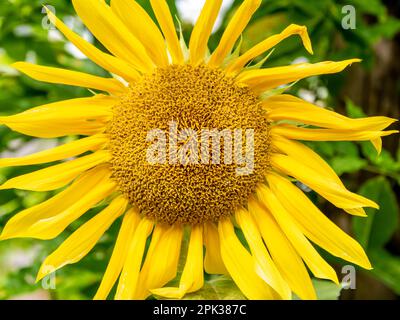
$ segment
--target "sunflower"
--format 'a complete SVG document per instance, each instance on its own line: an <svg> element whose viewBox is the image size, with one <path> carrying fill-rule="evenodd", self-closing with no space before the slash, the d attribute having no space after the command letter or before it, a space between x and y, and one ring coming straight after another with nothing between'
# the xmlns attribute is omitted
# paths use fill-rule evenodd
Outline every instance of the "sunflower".
<svg viewBox="0 0 400 320"><path fill-rule="evenodd" d="M378 208L377 204L348 190L327 163L301 141L371 141L379 153L383 137L396 131L382 131L395 121L385 117L351 119L284 93L285 85L310 76L339 72L359 59L336 62L304 63L280 67L260 68L263 63L253 64L252 60L262 55L289 36L299 35L307 52L313 53L306 27L292 24L279 34L269 37L241 55L235 44L262 0L244 0L233 15L214 51L208 52L208 41L221 5L222 0L207 0L193 29L188 47L178 34L166 0L149 0L157 20L158 27L142 7L132 0L111 0L110 7L104 0L72 0L76 13L108 52L100 50L72 31L49 10L48 16L61 33L95 63L111 73L114 77L104 78L79 72L19 62L12 66L38 81L91 88L93 97L73 99L39 106L15 115L0 117L0 123L22 134L43 138L56 138L69 135L82 137L57 147L19 158L0 159L0 167L42 164L68 159L40 170L12 178L0 186L2 190L12 188L35 191L60 190L55 196L12 217L2 231L1 239L21 237L53 239L91 208L101 203L105 208L70 235L43 263L38 273L37 280L66 265L75 263L88 254L111 225L122 216L121 226L110 260L94 299L106 299L116 284L115 299L144 299L152 295L176 299L203 287L204 273L229 275L248 299L290 299L293 292L303 299L316 299L316 294L309 275L339 283L335 271L319 254L313 243L336 256L367 269L372 267L361 246L326 217L292 180L298 180L350 215L365 216L364 207ZM254 161L251 172L239 174L234 163L213 162L209 156L205 162L185 164L162 161L150 164L146 157L149 147L148 134L152 129L171 130L171 121L177 129L190 128L198 132L206 128L251 130ZM167 285L177 276L180 255L186 256L177 287ZM224 140L218 149L225 157L228 143ZM172 150L173 133L168 140L169 154L181 151ZM180 246L187 234L188 247ZM246 135L240 130L238 137Z"/></svg>

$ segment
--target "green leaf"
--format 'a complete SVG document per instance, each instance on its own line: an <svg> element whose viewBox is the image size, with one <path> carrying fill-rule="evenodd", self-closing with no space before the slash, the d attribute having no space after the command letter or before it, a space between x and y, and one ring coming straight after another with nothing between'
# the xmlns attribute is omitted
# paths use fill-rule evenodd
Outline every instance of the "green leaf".
<svg viewBox="0 0 400 320"><path fill-rule="evenodd" d="M13 199L4 204L1 204L0 209L0 218L9 214L13 212L18 208L19 204L19 202L15 199ZM0 229L1 231L1 227Z"/></svg>
<svg viewBox="0 0 400 320"><path fill-rule="evenodd" d="M296 85L298 81L295 81L290 84L280 87L268 90L262 93L261 97L262 99L266 99L269 97L282 94L291 88L295 85Z"/></svg>
<svg viewBox="0 0 400 320"><path fill-rule="evenodd" d="M350 99L346 99L346 111L349 117L354 118L361 118L366 116L362 109L358 106L353 103Z"/></svg>
<svg viewBox="0 0 400 320"><path fill-rule="evenodd" d="M312 279L312 282L316 292L317 298L319 300L338 300L341 291L343 287L334 283L330 281L316 279ZM299 300L301 299L294 294L293 297L294 300Z"/></svg>
<svg viewBox="0 0 400 320"><path fill-rule="evenodd" d="M60 274L56 274L56 295L57 299L63 300L68 299L78 300L87 299L87 296L85 294L85 289L93 285L97 285L98 281L102 278L102 273L93 272L89 267L84 269L75 267L75 269L71 269L63 273L60 270Z"/></svg>
<svg viewBox="0 0 400 320"><path fill-rule="evenodd" d="M357 239L365 249L378 248L384 246L390 239L397 228L398 222L398 207L395 195L389 182L385 177L380 176L369 180L360 188L359 193L364 196L377 202L380 206L380 210L378 211L374 209L368 208L366 210L368 217L353 217L353 229Z"/></svg>
<svg viewBox="0 0 400 320"><path fill-rule="evenodd" d="M400 295L400 257L391 254L385 250L381 249L375 249L377 250L372 250L369 254L373 268L370 272L373 276L377 278L393 290L396 294Z"/></svg>
<svg viewBox="0 0 400 320"><path fill-rule="evenodd" d="M378 41L383 38L387 39L391 39L399 32L400 28L400 21L397 19L389 17L388 16L385 20L368 28L363 29L362 32L363 32L365 37L369 37L370 41L372 41L372 43L376 43Z"/></svg>
<svg viewBox="0 0 400 320"><path fill-rule="evenodd" d="M189 300L246 300L245 296L241 292L232 279L226 276L211 276L210 280L205 281L204 285L202 289L196 292L192 293L186 295L184 299Z"/></svg>
<svg viewBox="0 0 400 320"><path fill-rule="evenodd" d="M396 161L392 156L389 151L383 149L379 156L371 143L367 142L363 142L361 145L361 149L364 156L369 159L372 164L380 169L385 173L393 174L395 175L400 173L400 162Z"/></svg>
<svg viewBox="0 0 400 320"><path fill-rule="evenodd" d="M318 143L314 142L306 142L305 144L310 147L326 159L334 156L334 155L336 151L334 142L326 141L319 142L318 140Z"/></svg>
<svg viewBox="0 0 400 320"><path fill-rule="evenodd" d="M184 299L189 300L242 300L246 299L232 279L226 276L212 276L209 280L205 281L204 287L199 291L186 295ZM342 286L329 281L314 279L312 280L318 299L321 300L336 300L339 298ZM293 295L293 299L298 300L299 298L295 295Z"/></svg>
<svg viewBox="0 0 400 320"><path fill-rule="evenodd" d="M275 48L272 48L269 53L263 58L260 61L253 65L249 66L246 67L246 70L254 70L261 69L264 64L269 58L272 54L274 52Z"/></svg>
<svg viewBox="0 0 400 320"><path fill-rule="evenodd" d="M384 4L379 0L371 0L367 1L361 0L352 0L348 2L350 3L348 4L353 4L355 7L363 13L367 13L378 16L378 17L383 16L386 14L386 9Z"/></svg>

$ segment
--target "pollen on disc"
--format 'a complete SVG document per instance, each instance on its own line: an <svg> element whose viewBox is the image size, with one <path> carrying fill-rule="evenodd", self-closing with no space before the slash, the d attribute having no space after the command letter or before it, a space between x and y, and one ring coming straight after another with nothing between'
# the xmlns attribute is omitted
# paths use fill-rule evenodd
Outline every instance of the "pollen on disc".
<svg viewBox="0 0 400 320"><path fill-rule="evenodd" d="M156 69L152 74L146 75L138 82L130 85L129 91L113 109L114 116L107 129L110 140L112 178L117 182L119 189L142 214L157 221L168 223L194 224L217 220L232 215L236 209L247 204L249 196L254 193L257 184L262 181L269 167L270 143L268 117L258 97L253 94L249 88L238 85L220 69L212 69L204 65L196 66L187 65L181 66L173 65L168 67ZM172 122L179 135L184 130L197 133L195 146L199 156L198 162L193 161L186 164L182 161L171 161L172 140L177 138L171 129ZM215 130L220 133L224 130L231 132L233 137L235 131L242 135L243 148L234 150L236 143L232 146L231 162L225 160L226 144L233 140L221 138L219 145L210 139L207 149L201 136L205 129ZM156 130L165 133L165 161L149 162L147 155L152 143L149 139L149 132ZM238 174L238 168L246 166L248 158L246 152L246 132L253 132L253 169L247 174ZM189 150L182 157L197 153L178 139L177 150ZM214 152L220 153L220 162L213 161ZM209 152L209 162L206 157L200 159L203 152Z"/></svg>

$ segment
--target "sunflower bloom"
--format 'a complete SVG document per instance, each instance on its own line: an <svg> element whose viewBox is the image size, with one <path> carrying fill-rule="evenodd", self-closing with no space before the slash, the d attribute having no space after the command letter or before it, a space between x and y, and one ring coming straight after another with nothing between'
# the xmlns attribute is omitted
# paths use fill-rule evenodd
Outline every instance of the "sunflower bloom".
<svg viewBox="0 0 400 320"><path fill-rule="evenodd" d="M144 299L152 295L176 299L203 288L204 273L229 275L248 299L291 299L293 292L303 299L316 299L309 272L316 277L339 283L335 271L319 254L314 244L336 256L367 269L372 267L362 247L327 218L291 180L296 179L311 188L334 205L352 215L365 216L364 207L379 208L376 203L348 190L325 161L300 141L370 141L380 153L381 138L396 131L383 131L396 120L384 117L352 119L316 106L291 95L277 93L277 87L311 76L340 72L358 59L336 62L306 63L262 69L250 63L288 37L298 34L307 52L313 53L306 27L291 24L279 34L269 37L241 55L233 54L235 44L262 0L244 0L227 26L216 49L210 55L207 44L223 0L207 0L194 28L188 45L179 37L166 1L150 0L159 28L142 7L132 0L112 0L110 6L102 0L72 0L75 10L84 23L108 51L103 51L82 39L48 10L48 16L61 33L95 63L111 73L114 77L105 78L78 72L20 62L13 64L16 69L39 81L89 88L97 92L92 97L75 99L43 105L15 115L0 117L0 123L22 134L43 138L56 138L75 134L81 138L54 148L19 158L0 159L0 167L34 165L69 159L43 169L7 180L0 188L39 191L60 190L55 196L12 217L2 231L1 239L23 238L53 239L94 206L108 198L106 207L71 234L43 263L37 276L38 280L63 266L77 262L90 252L109 227L120 217L122 222L109 263L94 299L106 299L116 284L115 299ZM171 155L184 160L197 153L200 137L191 144L191 148L172 143L178 131L188 128L197 133L206 128L239 130L235 140L253 133L253 164L249 173L238 172L237 163L215 161L208 143L201 145L202 162L191 163L171 162ZM156 163L149 162L147 157L151 144L148 133L155 129L171 133L163 142L168 150ZM177 287L167 285L177 276L178 262L183 253L186 258ZM224 143L218 144L218 153L228 159L229 140L219 136ZM182 253L181 244L186 233L189 239L187 250ZM247 161L240 149L235 158Z"/></svg>

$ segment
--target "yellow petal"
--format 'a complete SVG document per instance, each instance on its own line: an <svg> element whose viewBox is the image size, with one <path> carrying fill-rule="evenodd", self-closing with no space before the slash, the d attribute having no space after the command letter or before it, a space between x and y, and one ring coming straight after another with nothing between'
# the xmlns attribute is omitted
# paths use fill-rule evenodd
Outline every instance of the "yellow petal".
<svg viewBox="0 0 400 320"><path fill-rule="evenodd" d="M233 225L230 219L220 219L218 227L221 245L221 253L223 261L230 275L243 294L249 299L258 300L274 300L280 298L278 294L263 280L259 277L255 271L254 265L254 261L251 255L243 246L237 237L235 233Z"/></svg>
<svg viewBox="0 0 400 320"><path fill-rule="evenodd" d="M330 180L334 183L340 185L344 190L345 187L340 179L332 168L316 153L311 149L299 142L286 139L280 136L272 135L273 139L272 143L275 148L293 158L295 158L300 161L305 165L318 172L319 176L327 181ZM351 209L345 208L343 209L350 214L358 216L366 216L365 211L361 208L355 208Z"/></svg>
<svg viewBox="0 0 400 320"><path fill-rule="evenodd" d="M194 27L191 35L189 44L190 54L190 62L195 65L203 62L208 48L208 41L212 31L215 22L218 16L219 11L223 0L206 0L205 4L197 21Z"/></svg>
<svg viewBox="0 0 400 320"><path fill-rule="evenodd" d="M22 237L27 238L48 239L52 239L59 235L71 223L77 219L116 190L116 184L110 178L111 173L108 167L104 166L99 166L85 173L66 189L50 199L30 208L26 209L12 217L7 223L3 230L0 240Z"/></svg>
<svg viewBox="0 0 400 320"><path fill-rule="evenodd" d="M81 87L94 89L104 91L115 94L120 94L126 91L127 89L121 82L113 78L105 78L84 73L57 68L42 66L24 62L18 62L11 65L16 69L34 79L39 81L58 84L62 84Z"/></svg>
<svg viewBox="0 0 400 320"><path fill-rule="evenodd" d="M189 246L186 261L180 280L179 287L167 287L150 290L153 294L172 299L181 299L185 294L199 290L203 285L204 281L203 276L203 241L202 236L203 230L202 225L197 225L192 227L189 243Z"/></svg>
<svg viewBox="0 0 400 320"><path fill-rule="evenodd" d="M296 250L316 277L331 280L336 283L338 283L337 275L334 270L319 254L299 229L296 222L291 218L289 214L269 188L265 186L260 185L257 190L257 195L261 203L264 204L274 217L283 231L286 235Z"/></svg>
<svg viewBox="0 0 400 320"><path fill-rule="evenodd" d="M114 13L108 5L104 1L92 0L72 0L75 10L84 23L98 40L112 53L116 56L130 63L138 70L142 72L150 72L154 69L154 65L141 42L135 37L131 33L128 29Z"/></svg>
<svg viewBox="0 0 400 320"><path fill-rule="evenodd" d="M124 264L119 281L115 298L117 300L128 300L133 299L135 293L137 288L138 281L140 269L145 249L146 241L148 237L152 231L154 223L150 220L146 218L142 218L142 219L139 223L132 240L129 244L129 248L125 258Z"/></svg>
<svg viewBox="0 0 400 320"><path fill-rule="evenodd" d="M227 274L227 271L222 260L220 249L220 243L217 226L213 223L206 223L204 226L204 243L206 250L204 262L204 268L207 273L212 274Z"/></svg>
<svg viewBox="0 0 400 320"><path fill-rule="evenodd" d="M47 275L68 264L72 264L79 261L90 252L100 238L118 217L123 214L128 203L122 196L120 196L112 201L109 206L79 228L70 236L50 255L44 261L37 275L37 281L38 281Z"/></svg>
<svg viewBox="0 0 400 320"><path fill-rule="evenodd" d="M278 87L278 86L302 79L308 77L317 75L337 73L342 71L350 64L361 61L358 59L351 59L338 62L327 61L314 64L304 63L287 66L245 71L237 77L237 81L251 87L255 92L260 94L266 90Z"/></svg>
<svg viewBox="0 0 400 320"><path fill-rule="evenodd" d="M241 209L236 212L236 220L241 228L252 253L257 274L277 292L285 300L291 299L291 291L288 285L282 277L271 258L263 242L257 226L251 215L245 209Z"/></svg>
<svg viewBox="0 0 400 320"><path fill-rule="evenodd" d="M101 95L97 95L93 97L73 99L52 103L36 107L15 115L10 116L0 117L0 124L6 125L13 130L28 135L44 138L53 138L68 135L92 135L104 131L106 124L112 116L112 106L116 104L119 100L112 97Z"/></svg>
<svg viewBox="0 0 400 320"><path fill-rule="evenodd" d="M334 112L312 104L293 96L287 95L278 95L276 96L271 96L263 102L264 109L268 110L268 115L269 119L275 121L286 120L290 120L319 127L344 130L356 131L360 130L371 131L379 131L386 128L397 120L382 116L363 118L351 119Z"/></svg>
<svg viewBox="0 0 400 320"><path fill-rule="evenodd" d="M88 151L95 151L97 150L107 143L108 139L106 135L102 134L98 134L96 135L79 139L53 148L18 158L4 158L0 159L0 167L19 166L31 165L51 162L64 159L73 157L79 155Z"/></svg>
<svg viewBox="0 0 400 320"><path fill-rule="evenodd" d="M181 64L184 62L184 58L183 54L177 34L171 13L165 0L150 0L151 5L159 24L163 34L166 40L167 46L172 59L172 63L177 64Z"/></svg>
<svg viewBox="0 0 400 320"><path fill-rule="evenodd" d="M93 300L104 300L106 299L119 276L124 264L124 260L128 252L129 246L131 242L136 228L140 220L139 215L131 208L124 216L115 245L113 252L104 275L103 275L101 283Z"/></svg>
<svg viewBox="0 0 400 320"><path fill-rule="evenodd" d="M301 230L309 239L332 254L343 259L361 266L367 269L372 269L369 261L362 247L354 240L333 223L296 187L288 180L276 174L268 174L267 179L271 189L290 214L297 222Z"/></svg>
<svg viewBox="0 0 400 320"><path fill-rule="evenodd" d="M39 170L10 179L0 186L0 190L8 189L12 188L35 191L45 191L54 190L63 187L74 179L83 172L95 166L106 162L110 160L112 155L107 151L97 151L95 153L43 169Z"/></svg>
<svg viewBox="0 0 400 320"><path fill-rule="evenodd" d="M346 212L352 215L363 217L366 217L367 215L364 209L362 208L353 208L351 209L344 209Z"/></svg>
<svg viewBox="0 0 400 320"><path fill-rule="evenodd" d="M294 158L300 161L305 165L318 172L318 175L323 179L327 181L330 180L335 184L340 185L344 190L345 187L340 179L332 168L316 153L311 149L299 142L286 139L280 136L272 135L273 139L272 143L275 148L280 151L286 154L290 157ZM358 216L366 216L365 211L361 208L355 208L351 209L345 208L344 210L350 214Z"/></svg>
<svg viewBox="0 0 400 320"><path fill-rule="evenodd" d="M361 196L347 190L343 185L336 183L331 180L327 181L314 169L293 158L284 155L274 154L271 158L271 165L275 168L297 179L318 193L339 208L348 209L367 207L378 208L378 205L374 202Z"/></svg>
<svg viewBox="0 0 400 320"><path fill-rule="evenodd" d="M136 38L142 43L150 57L157 66L161 67L166 66L169 64L164 38L156 25L143 8L134 0L111 0L111 7L121 20Z"/></svg>
<svg viewBox="0 0 400 320"><path fill-rule="evenodd" d="M307 28L304 26L300 26L295 24L291 24L279 34L274 35L269 37L265 40L254 46L241 56L232 62L227 68L227 73L237 73L241 71L241 69L245 67L245 65L253 59L269 50L278 44L285 39L293 35L298 35L300 36L304 46L309 53L313 54L313 52L310 39L307 32Z"/></svg>
<svg viewBox="0 0 400 320"><path fill-rule="evenodd" d="M159 223L156 226L153 233L151 243L146 258L139 276L139 280L134 299L145 299L151 294L149 290L160 288L176 277L180 253L183 231L183 227L179 225L168 226Z"/></svg>
<svg viewBox="0 0 400 320"><path fill-rule="evenodd" d="M225 30L219 43L216 49L211 56L208 64L211 66L220 66L223 62L226 57L232 50L234 46L236 41L239 37L247 25L255 11L257 10L261 3L261 0L244 0L233 16Z"/></svg>
<svg viewBox="0 0 400 320"><path fill-rule="evenodd" d="M311 129L298 127L287 125L277 125L272 127L272 133L283 136L290 139L310 141L362 141L375 140L383 136L387 136L399 132L395 130L381 131L354 131L334 129Z"/></svg>
<svg viewBox="0 0 400 320"><path fill-rule="evenodd" d="M308 300L312 300L316 299L316 294L311 280L307 270L301 258L289 241L271 214L253 198L251 198L248 205L249 211L253 216L258 226L264 241L272 257L275 264L282 275L289 285L292 291L296 293L301 299Z"/></svg>
<svg viewBox="0 0 400 320"><path fill-rule="evenodd" d="M379 138L375 138L371 140L371 142L376 150L379 156L382 150L382 141L381 137L377 137ZM398 133L398 131L394 132L392 130L392 133Z"/></svg>
<svg viewBox="0 0 400 320"><path fill-rule="evenodd" d="M46 7L46 11L50 20L65 37L72 43L85 55L96 64L105 69L120 76L128 81L135 81L141 78L138 72L133 66L126 62L118 58L108 54L98 49L94 46L72 31L47 8Z"/></svg>

